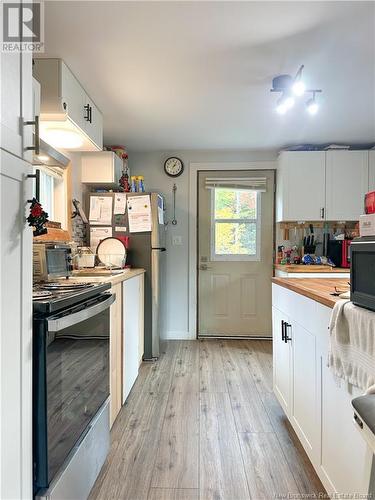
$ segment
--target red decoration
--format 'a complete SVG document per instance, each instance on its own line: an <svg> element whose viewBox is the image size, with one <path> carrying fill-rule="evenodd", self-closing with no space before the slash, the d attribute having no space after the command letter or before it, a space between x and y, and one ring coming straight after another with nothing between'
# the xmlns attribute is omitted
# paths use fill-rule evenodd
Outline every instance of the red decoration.
<svg viewBox="0 0 375 500"><path fill-rule="evenodd" d="M47 228L45 227L45 223L48 222L48 213L44 211L41 205L36 198L31 199L30 214L27 219L29 226L34 227L33 236L39 236L47 233Z"/></svg>

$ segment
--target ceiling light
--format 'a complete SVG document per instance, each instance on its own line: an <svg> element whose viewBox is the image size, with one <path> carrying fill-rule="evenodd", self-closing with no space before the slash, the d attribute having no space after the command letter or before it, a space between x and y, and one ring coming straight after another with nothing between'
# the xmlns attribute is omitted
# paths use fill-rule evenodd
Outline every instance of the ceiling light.
<svg viewBox="0 0 375 500"><path fill-rule="evenodd" d="M292 89L293 93L297 96L302 96L304 93L306 88L304 83L300 80L296 81L295 81L292 87Z"/></svg>
<svg viewBox="0 0 375 500"><path fill-rule="evenodd" d="M45 141L52 146L58 149L71 149L78 148L83 145L83 140L81 136L77 133L73 131L69 130L59 129L46 129L44 132Z"/></svg>
<svg viewBox="0 0 375 500"><path fill-rule="evenodd" d="M38 155L37 158L41 161L47 161L49 160L49 156L42 154Z"/></svg>
<svg viewBox="0 0 375 500"><path fill-rule="evenodd" d="M318 112L319 106L315 99L315 97L314 97L310 99L309 99L306 104L307 112L308 110L309 114L314 115Z"/></svg>
<svg viewBox="0 0 375 500"><path fill-rule="evenodd" d="M294 106L295 102L294 98L290 96L288 96L284 98L285 105L287 108L287 110L291 109Z"/></svg>
<svg viewBox="0 0 375 500"><path fill-rule="evenodd" d="M285 96L283 95L279 100L278 98L276 110L278 114L284 114L290 109L293 107L295 102L293 97L289 96Z"/></svg>

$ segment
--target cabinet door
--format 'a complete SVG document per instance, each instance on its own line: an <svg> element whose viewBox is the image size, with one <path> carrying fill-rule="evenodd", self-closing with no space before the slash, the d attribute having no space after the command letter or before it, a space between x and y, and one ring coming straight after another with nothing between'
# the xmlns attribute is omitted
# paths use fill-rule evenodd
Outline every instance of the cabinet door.
<svg viewBox="0 0 375 500"><path fill-rule="evenodd" d="M368 189L368 178L369 174L368 159L368 151L328 151L326 165L326 220L358 220L360 215L364 213L364 196Z"/></svg>
<svg viewBox="0 0 375 500"><path fill-rule="evenodd" d="M317 349L315 336L300 325L294 322L293 327L292 341L293 363L292 401L291 418L292 424L310 457L316 464L318 460L320 448L320 422L318 409L317 382L317 364L316 355Z"/></svg>
<svg viewBox="0 0 375 500"><path fill-rule="evenodd" d="M302 152L282 152L279 157L279 162L277 176L277 221L299 221L303 220L316 221L324 218L324 214L322 210L325 205L325 191L324 187L325 173L325 152L316 152L304 151Z"/></svg>
<svg viewBox="0 0 375 500"><path fill-rule="evenodd" d="M34 120L32 109L32 54L25 52L3 53L0 54L1 77L1 138L0 147L22 159L32 161L32 152L25 148L33 145L33 135L34 127L31 125L25 125L24 122Z"/></svg>
<svg viewBox="0 0 375 500"><path fill-rule="evenodd" d="M139 306L139 364L141 364L143 359L144 351L144 274L143 274L139 277L140 281Z"/></svg>
<svg viewBox="0 0 375 500"><path fill-rule="evenodd" d="M32 284L32 233L25 220L28 209L27 199L31 198L32 182L25 177L31 172L31 166L27 163L11 154L0 150L1 226L1 236L2 240L0 264L1 268L1 322L0 351L1 381L0 385L1 413L0 443L1 455L0 498L5 499L15 498L20 499L32 498Z"/></svg>
<svg viewBox="0 0 375 500"><path fill-rule="evenodd" d="M138 375L139 361L139 307L140 285L140 277L136 276L123 282L123 394L122 403L125 403Z"/></svg>
<svg viewBox="0 0 375 500"><path fill-rule="evenodd" d="M78 81L64 62L61 61L61 91L62 105L65 110L73 122L82 129L85 130L85 126L87 113L84 108L86 94Z"/></svg>
<svg viewBox="0 0 375 500"><path fill-rule="evenodd" d="M84 130L93 142L97 145L99 149L103 149L103 121L101 113L94 103L86 93L85 98L85 106L89 106L89 116L87 116L85 110L85 117L90 118L88 119L85 118L84 126Z"/></svg>
<svg viewBox="0 0 375 500"><path fill-rule="evenodd" d="M111 292L116 295L116 301L112 304L110 314L110 368L110 395L111 399L110 408L110 426L112 426L122 406L122 396L121 392L122 386L122 306L122 287L120 282L112 286Z"/></svg>
<svg viewBox="0 0 375 500"><path fill-rule="evenodd" d="M329 495L334 492L345 493L352 492L365 495L368 491L368 487L370 479L372 453L368 449L365 441L353 422L353 411L351 405L351 400L363 392L349 385L343 380L337 379L326 365L327 351L321 358L322 381L321 395L322 431L321 440L322 444L320 468L326 479L326 488Z"/></svg>
<svg viewBox="0 0 375 500"><path fill-rule="evenodd" d="M272 312L273 330L273 369L274 391L278 399L286 414L289 415L290 411L291 391L291 350L289 342L285 343L283 339L282 325L283 321L288 321L288 317L275 308L274 307Z"/></svg>
<svg viewBox="0 0 375 500"><path fill-rule="evenodd" d="M369 151L369 191L371 191L375 190L375 150L371 151Z"/></svg>

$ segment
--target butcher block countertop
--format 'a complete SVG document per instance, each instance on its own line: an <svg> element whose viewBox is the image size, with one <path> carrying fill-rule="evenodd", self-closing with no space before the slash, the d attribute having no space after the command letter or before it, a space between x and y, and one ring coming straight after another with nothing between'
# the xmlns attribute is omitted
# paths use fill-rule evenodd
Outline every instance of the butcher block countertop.
<svg viewBox="0 0 375 500"><path fill-rule="evenodd" d="M274 268L285 272L292 273L350 273L350 269L346 268L334 267L326 265L315 265L293 264L275 264Z"/></svg>
<svg viewBox="0 0 375 500"><path fill-rule="evenodd" d="M348 291L349 289L348 280L344 278L301 278L297 280L292 278L278 278L276 277L271 279L273 283L284 287L318 302L328 307L333 308L335 304L338 300L342 300L339 298L341 297L330 295L335 292L335 287L341 292Z"/></svg>
<svg viewBox="0 0 375 500"><path fill-rule="evenodd" d="M113 274L109 271L106 271L102 269L95 268L93 269L87 269L74 271L72 278L75 280L79 280L91 282L102 282L104 283L109 282L113 285L132 278L139 275L145 273L145 269L139 268L125 269L120 272Z"/></svg>

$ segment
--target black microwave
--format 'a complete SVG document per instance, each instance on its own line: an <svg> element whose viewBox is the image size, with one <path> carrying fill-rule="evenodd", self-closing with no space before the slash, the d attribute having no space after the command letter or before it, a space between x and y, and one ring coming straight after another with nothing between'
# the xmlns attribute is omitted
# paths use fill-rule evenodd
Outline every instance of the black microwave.
<svg viewBox="0 0 375 500"><path fill-rule="evenodd" d="M356 305L375 311L375 236L373 237L365 237L354 239L351 245L351 270L350 274L351 288L351 301Z"/></svg>

